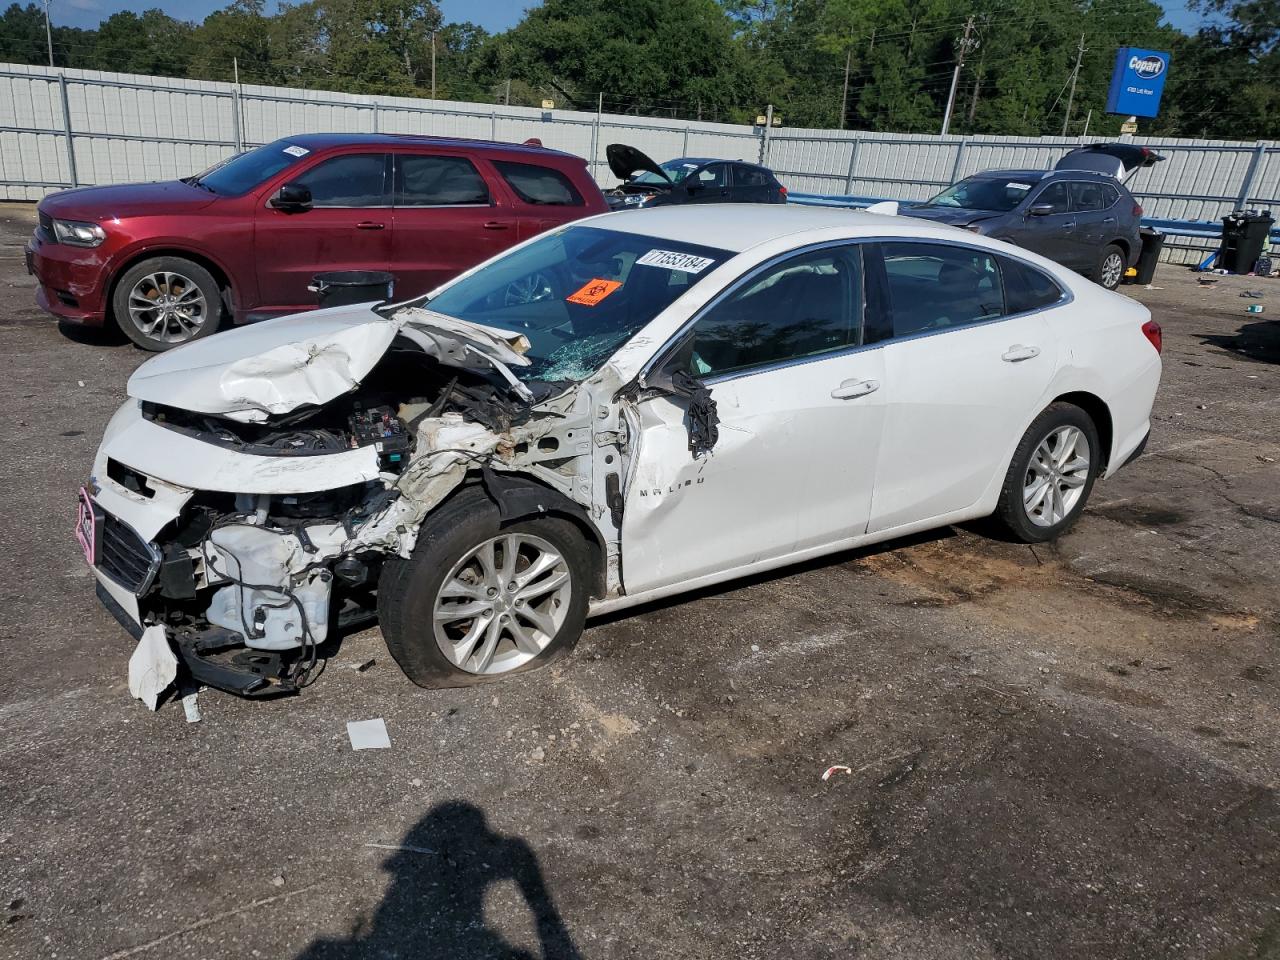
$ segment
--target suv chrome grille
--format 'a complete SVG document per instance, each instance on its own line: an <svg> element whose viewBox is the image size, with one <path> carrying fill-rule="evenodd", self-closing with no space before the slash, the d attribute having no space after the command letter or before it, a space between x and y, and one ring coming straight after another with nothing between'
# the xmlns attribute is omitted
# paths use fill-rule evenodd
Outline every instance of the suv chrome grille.
<svg viewBox="0 0 1280 960"><path fill-rule="evenodd" d="M150 588L160 563L160 554L156 548L142 539L130 526L104 510L102 523L99 530L98 567L103 573L121 586L137 595L143 594Z"/></svg>

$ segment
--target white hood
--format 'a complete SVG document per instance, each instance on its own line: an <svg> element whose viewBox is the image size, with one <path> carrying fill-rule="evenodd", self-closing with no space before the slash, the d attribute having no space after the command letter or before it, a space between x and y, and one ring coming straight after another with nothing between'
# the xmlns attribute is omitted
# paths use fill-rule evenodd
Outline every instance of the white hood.
<svg viewBox="0 0 1280 960"><path fill-rule="evenodd" d="M277 318L196 341L149 359L134 372L127 385L131 398L252 423L305 406L324 404L357 386L382 357L398 334L403 334L440 362L459 367L491 367L499 371L518 393L528 398L528 391L513 375L507 365L525 366L528 343L522 336L462 321L418 307L405 307L386 317L374 311L374 303L331 308Z"/></svg>

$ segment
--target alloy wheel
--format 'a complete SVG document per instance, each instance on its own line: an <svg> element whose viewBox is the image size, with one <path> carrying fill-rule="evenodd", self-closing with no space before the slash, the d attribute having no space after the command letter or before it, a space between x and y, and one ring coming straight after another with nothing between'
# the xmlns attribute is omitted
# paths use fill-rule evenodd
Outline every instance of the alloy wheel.
<svg viewBox="0 0 1280 960"><path fill-rule="evenodd" d="M1124 268L1123 259L1119 253L1113 252L1105 257L1101 266L1100 275L1101 284L1108 289L1112 289L1119 285Z"/></svg>
<svg viewBox="0 0 1280 960"><path fill-rule="evenodd" d="M204 294L195 282L179 273L163 271L141 277L129 293L128 302L129 319L145 337L165 343L183 343L195 337L208 319L209 306Z"/></svg>
<svg viewBox="0 0 1280 960"><path fill-rule="evenodd" d="M509 533L490 538L466 553L451 569L438 591L433 608L434 634L439 648L452 664L467 672L485 675L502 673L521 666L539 656L553 641L568 615L573 586L569 563L547 540L527 534Z"/></svg>
<svg viewBox="0 0 1280 960"><path fill-rule="evenodd" d="M1089 442L1083 431L1074 426L1067 425L1054 429L1036 446L1026 472L1023 489L1023 503L1027 518L1036 526L1051 527L1061 522L1073 511L1080 500L1089 475L1091 452Z"/></svg>

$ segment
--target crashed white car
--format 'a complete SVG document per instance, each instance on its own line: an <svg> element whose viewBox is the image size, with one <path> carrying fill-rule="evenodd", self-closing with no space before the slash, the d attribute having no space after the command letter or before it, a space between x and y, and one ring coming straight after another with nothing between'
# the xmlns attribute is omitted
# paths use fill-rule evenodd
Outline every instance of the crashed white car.
<svg viewBox="0 0 1280 960"><path fill-rule="evenodd" d="M425 687L482 682L548 663L572 648L589 616L918 530L993 515L1023 541L1051 540L1078 518L1095 480L1113 473L1142 451L1160 375L1160 332L1146 309L1032 253L952 228L900 217L789 206L722 205L616 213L573 223L517 246L415 302L320 309L204 339L146 361L129 381L129 399L110 422L80 504L78 534L105 603L135 635L163 636L190 679L246 695L295 690L309 682L338 625L376 611L389 649L410 678Z"/></svg>

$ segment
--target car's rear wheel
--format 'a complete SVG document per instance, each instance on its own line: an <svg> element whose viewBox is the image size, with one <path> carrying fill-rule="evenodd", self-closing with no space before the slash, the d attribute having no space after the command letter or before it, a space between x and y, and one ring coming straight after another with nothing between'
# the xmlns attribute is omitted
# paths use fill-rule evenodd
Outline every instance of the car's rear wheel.
<svg viewBox="0 0 1280 960"><path fill-rule="evenodd" d="M1123 250L1115 244L1109 244L1103 250L1099 258L1094 274L1095 281L1108 290L1114 290L1121 284L1127 264Z"/></svg>
<svg viewBox="0 0 1280 960"><path fill-rule="evenodd" d="M1067 530L1083 511L1100 468L1102 452L1096 428L1092 420L1084 410L1071 404L1059 402L1052 404L1041 413L1026 431L1013 456L1000 495L996 516L1016 539L1029 543L1053 540Z"/></svg>
<svg viewBox="0 0 1280 960"><path fill-rule="evenodd" d="M378 606L381 628L389 650L409 678L423 687L450 687L482 683L547 665L571 649L582 633L586 616L590 577L590 555L582 534L572 522L548 516L501 525L495 505L480 491L465 490L423 522L411 560L393 559L385 565L379 584Z"/></svg>
<svg viewBox="0 0 1280 960"><path fill-rule="evenodd" d="M221 292L212 275L202 266L184 258L172 257L157 257L140 262L125 272L116 285L112 303L115 320L122 331L138 346L151 351L163 351L216 332L221 321L222 309Z"/></svg>

